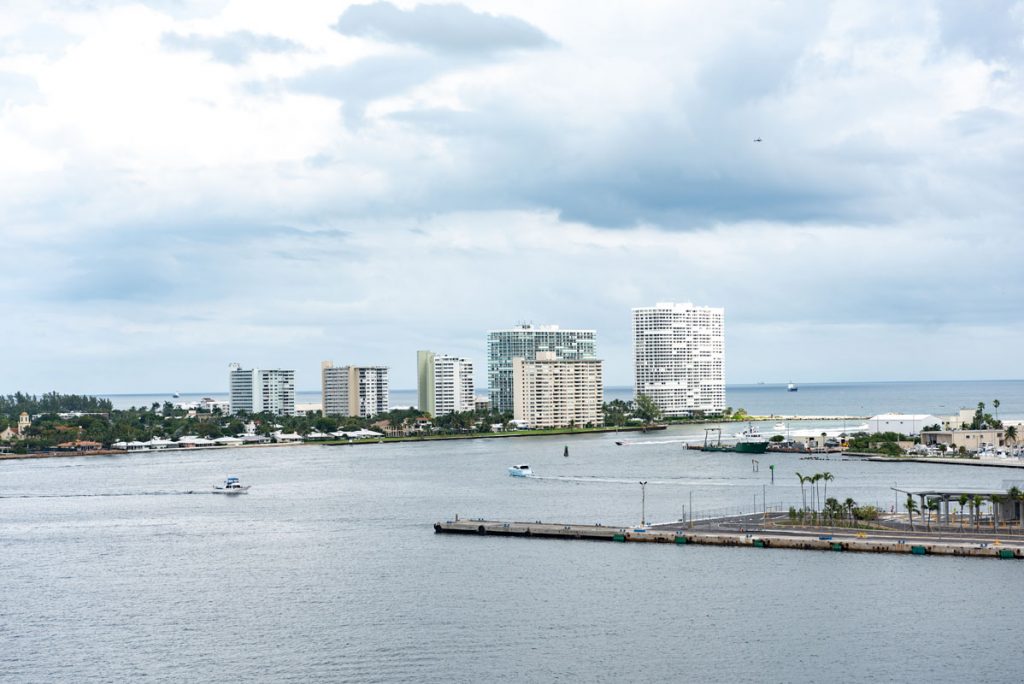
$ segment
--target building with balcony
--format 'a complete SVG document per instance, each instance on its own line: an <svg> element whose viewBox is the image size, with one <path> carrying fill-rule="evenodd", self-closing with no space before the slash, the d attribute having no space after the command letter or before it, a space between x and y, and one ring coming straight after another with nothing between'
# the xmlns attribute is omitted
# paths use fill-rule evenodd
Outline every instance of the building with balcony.
<svg viewBox="0 0 1024 684"><path fill-rule="evenodd" d="M489 331L487 340L488 356L488 384L492 410L504 413L514 411L513 386L513 359L520 358L529 361L536 360L538 352L551 352L559 360L596 360L596 334L595 330L563 329L556 325L538 326L524 324L512 328Z"/></svg>
<svg viewBox="0 0 1024 684"><path fill-rule="evenodd" d="M540 351L534 359L513 358L513 410L514 420L532 429L562 427L582 427L603 425L603 382L602 361L597 359L558 359L554 351Z"/></svg>
<svg viewBox="0 0 1024 684"><path fill-rule="evenodd" d="M333 415L369 418L389 410L389 391L388 368L384 366L334 366L330 360L321 363L322 385L322 409L325 415Z"/></svg>
<svg viewBox="0 0 1024 684"><path fill-rule="evenodd" d="M688 303L659 303L652 307L639 307L632 310L634 346L635 394L649 396L666 416L685 416L697 413L714 414L723 412L725 408L724 349L724 309L698 306Z"/></svg>

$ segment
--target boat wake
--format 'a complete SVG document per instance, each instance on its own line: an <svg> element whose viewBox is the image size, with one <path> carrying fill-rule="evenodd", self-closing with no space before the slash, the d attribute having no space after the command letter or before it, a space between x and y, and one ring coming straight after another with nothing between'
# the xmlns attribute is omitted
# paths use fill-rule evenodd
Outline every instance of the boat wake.
<svg viewBox="0 0 1024 684"><path fill-rule="evenodd" d="M603 483L637 485L638 478L590 476L544 476L533 474L528 479L561 482L592 483ZM678 478L657 479L649 479L647 484L656 485L685 486L722 486L727 487L748 485L748 483L717 482L710 479Z"/></svg>
<svg viewBox="0 0 1024 684"><path fill-rule="evenodd" d="M628 441L624 440L615 442L619 446L641 446L665 444L674 444L699 442L703 440L702 436L697 438L692 437L690 438L681 438L657 440L635 441Z"/></svg>
<svg viewBox="0 0 1024 684"><path fill-rule="evenodd" d="M159 491L137 492L81 493L57 494L26 494L0 495L0 499L29 499L52 498L72 498L105 497L148 496L166 496L181 495L208 494L213 492L198 490L187 490L183 491Z"/></svg>

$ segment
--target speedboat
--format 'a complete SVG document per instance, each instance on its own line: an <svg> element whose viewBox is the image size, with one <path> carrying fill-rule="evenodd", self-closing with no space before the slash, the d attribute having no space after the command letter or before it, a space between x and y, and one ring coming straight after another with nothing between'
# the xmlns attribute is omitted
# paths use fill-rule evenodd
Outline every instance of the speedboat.
<svg viewBox="0 0 1024 684"><path fill-rule="evenodd" d="M791 392L795 392L798 391L798 386L794 383L788 383L787 387L787 391Z"/></svg>
<svg viewBox="0 0 1024 684"><path fill-rule="evenodd" d="M234 476L228 476L223 484L214 486L214 493L231 494L244 494L250 489L250 485L241 485L238 477Z"/></svg>
<svg viewBox="0 0 1024 684"><path fill-rule="evenodd" d="M519 465L515 465L508 468L509 475L513 477L530 477L533 475L529 465L523 464Z"/></svg>

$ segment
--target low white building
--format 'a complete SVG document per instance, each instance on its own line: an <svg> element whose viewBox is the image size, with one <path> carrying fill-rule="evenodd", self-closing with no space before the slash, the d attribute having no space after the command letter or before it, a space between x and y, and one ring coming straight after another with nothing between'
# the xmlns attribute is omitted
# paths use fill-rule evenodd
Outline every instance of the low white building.
<svg viewBox="0 0 1024 684"><path fill-rule="evenodd" d="M893 432L908 435L915 435L926 428L944 424L941 419L931 414L908 414L886 413L871 417L868 422L868 433L874 433Z"/></svg>

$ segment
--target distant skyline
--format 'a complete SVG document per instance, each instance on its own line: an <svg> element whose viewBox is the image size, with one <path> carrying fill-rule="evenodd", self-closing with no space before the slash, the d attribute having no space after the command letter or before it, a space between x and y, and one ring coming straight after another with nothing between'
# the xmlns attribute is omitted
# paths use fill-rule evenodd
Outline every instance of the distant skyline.
<svg viewBox="0 0 1024 684"><path fill-rule="evenodd" d="M630 308L670 300L725 308L725 371L727 384L1024 378L1024 324L1024 2L888 2L456 3L194 0L14 1L0 9L0 391L115 393L227 390L228 366L295 369L298 390L318 389L320 362L388 365L394 388L416 387L416 350L428 349L473 360L477 387L486 386L486 333L524 321L595 330L606 386L633 385Z"/></svg>

